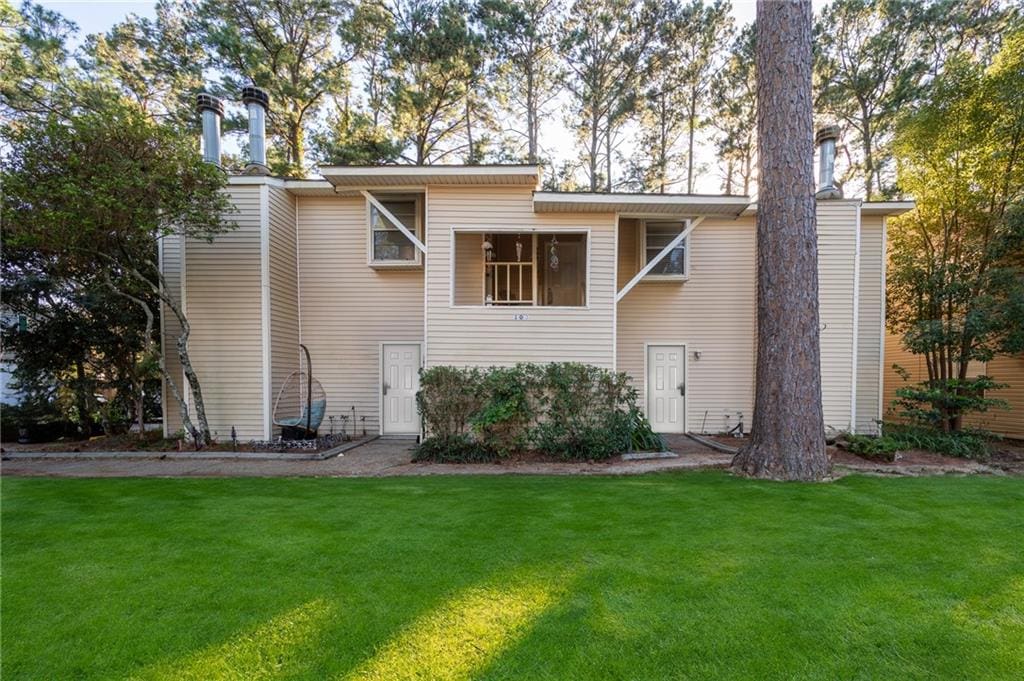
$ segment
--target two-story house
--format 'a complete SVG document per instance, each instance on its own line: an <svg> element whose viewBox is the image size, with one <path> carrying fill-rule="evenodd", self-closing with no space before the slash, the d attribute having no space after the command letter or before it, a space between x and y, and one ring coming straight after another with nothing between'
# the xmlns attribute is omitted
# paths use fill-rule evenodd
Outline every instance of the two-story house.
<svg viewBox="0 0 1024 681"><path fill-rule="evenodd" d="M541 169L535 166L324 167L320 179L273 178L264 171L261 98L249 95L251 170L227 178L238 228L208 243L167 238L160 249L166 279L179 294L192 328L189 352L202 384L210 425L223 439L234 426L240 438L273 438L272 405L285 379L300 367L300 343L311 352L314 373L327 394L328 413L365 415L368 430L386 435L414 435L421 430L415 403L419 367L577 361L629 373L655 431L723 432L750 420L753 408L756 335L756 205L748 197L665 194L571 193L541 191ZM882 409L885 222L912 204L823 197L818 203L821 338L824 415L830 428L873 431ZM205 155L219 161L218 106L208 96L203 107ZM179 413L169 393L164 397L167 434L180 430ZM165 347L173 349L178 329L164 314ZM173 350L165 356L170 371L181 371Z"/></svg>

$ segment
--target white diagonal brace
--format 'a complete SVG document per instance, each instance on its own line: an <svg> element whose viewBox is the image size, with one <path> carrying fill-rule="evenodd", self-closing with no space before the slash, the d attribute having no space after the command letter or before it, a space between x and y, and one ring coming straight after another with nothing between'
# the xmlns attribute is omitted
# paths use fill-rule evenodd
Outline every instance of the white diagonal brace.
<svg viewBox="0 0 1024 681"><path fill-rule="evenodd" d="M666 246L642 269L617 293L616 298L617 303L665 257L674 249L704 220L703 215L693 220L689 220L685 229Z"/></svg>
<svg viewBox="0 0 1024 681"><path fill-rule="evenodd" d="M416 246L422 253L426 254L427 250L425 245L399 220L376 199L369 191L361 190L361 194L388 220Z"/></svg>

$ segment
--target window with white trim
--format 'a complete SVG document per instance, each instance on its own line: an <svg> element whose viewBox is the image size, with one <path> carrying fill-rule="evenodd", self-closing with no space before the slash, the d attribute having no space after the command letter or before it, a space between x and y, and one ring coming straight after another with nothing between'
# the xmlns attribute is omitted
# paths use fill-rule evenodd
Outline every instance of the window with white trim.
<svg viewBox="0 0 1024 681"><path fill-rule="evenodd" d="M641 256L640 269L648 264L686 228L686 221L646 221L642 224L641 235ZM684 280L688 275L688 237L663 258L655 266L646 276L646 278L668 280Z"/></svg>
<svg viewBox="0 0 1024 681"><path fill-rule="evenodd" d="M371 265L415 265L421 262L419 249L394 225L390 219L371 202L367 201L369 220L369 260ZM390 196L386 197L376 196L380 204L416 236L421 238L419 200L413 196Z"/></svg>

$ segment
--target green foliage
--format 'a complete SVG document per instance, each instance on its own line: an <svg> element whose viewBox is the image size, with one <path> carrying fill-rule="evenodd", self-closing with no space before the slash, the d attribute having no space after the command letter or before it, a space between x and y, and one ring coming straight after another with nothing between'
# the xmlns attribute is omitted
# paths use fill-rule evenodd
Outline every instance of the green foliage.
<svg viewBox="0 0 1024 681"><path fill-rule="evenodd" d="M189 371L187 350L188 324L178 302L164 285L157 250L162 239L174 235L209 241L235 226L231 219L233 208L223 190L227 180L221 170L200 160L193 140L171 127L157 124L140 106L112 98L101 108L64 116L25 117L1 129L0 142L8 152L0 176L4 188L2 237L6 248L18 257L4 263L4 286L51 282L58 286L52 297L56 303L105 288L108 294L137 305L142 325L128 331L132 338L143 338L144 351L138 353L133 373L141 382L158 351L156 329L160 315L156 299L183 325L178 345L202 439L209 439L198 378ZM117 325L111 322L105 332L117 334Z"/></svg>
<svg viewBox="0 0 1024 681"><path fill-rule="evenodd" d="M882 429L882 435L878 437L848 433L843 435L848 450L866 458L893 461L897 452L909 450L922 450L954 457L985 460L988 456L988 442L994 438L993 434L979 430L963 430L951 432L943 432L934 428L896 423L885 423Z"/></svg>
<svg viewBox="0 0 1024 681"><path fill-rule="evenodd" d="M732 42L733 23L728 2L714 0L706 5L701 1L685 3L671 0L660 4L659 13L655 16L656 30L643 76L638 106L640 130L636 168L645 191L694 191L696 177L695 146L697 132L708 124L715 82L727 58L720 46Z"/></svg>
<svg viewBox="0 0 1024 681"><path fill-rule="evenodd" d="M410 149L407 160L419 165L442 162L454 152L463 151L469 162L477 162L471 131L471 121L483 115L478 97L485 77L484 63L490 48L470 23L471 5L467 0L394 0L390 7L391 24L385 48L386 81L394 133ZM461 143L452 146L457 138Z"/></svg>
<svg viewBox="0 0 1024 681"><path fill-rule="evenodd" d="M302 175L306 173L305 142L307 127L329 94L341 94L348 91L349 65L359 49L358 38L351 32L361 19L357 4L343 0L291 0L259 4L243 0L194 0L195 28L214 56L213 65L223 77L218 92L235 99L242 87L253 84L267 90L272 101L268 116L268 129L274 144L267 157L277 173Z"/></svg>
<svg viewBox="0 0 1024 681"><path fill-rule="evenodd" d="M892 192L891 153L889 146L896 119L906 105L914 100L926 68L923 26L925 11L923 4L913 0L836 0L823 9L815 28L815 77L818 90L816 104L833 119L841 122L849 133L850 140L860 148L859 160L851 170L862 180L866 198L871 199Z"/></svg>
<svg viewBox="0 0 1024 681"><path fill-rule="evenodd" d="M630 422L631 438L630 449L636 451L663 451L668 448L663 438L658 434L654 432L650 423L640 410L634 406L630 412Z"/></svg>
<svg viewBox="0 0 1024 681"><path fill-rule="evenodd" d="M893 403L902 409L899 415L913 423L932 428L942 429L944 420L951 414L983 413L992 408L1009 408L1007 401L996 398L986 397L986 391L995 390L1007 387L1007 384L998 383L986 375L973 378L925 381L912 386L904 386L896 389L897 400Z"/></svg>
<svg viewBox="0 0 1024 681"><path fill-rule="evenodd" d="M999 386L967 381L969 363L1024 351L1024 153L1024 29L1006 36L1002 48L988 68L964 58L954 58L930 85L926 99L900 123L894 148L897 156L900 186L917 198L916 210L889 223L890 263L887 280L888 326L912 353L923 355L928 372L926 384L906 390L901 398L918 403L916 418L950 431L959 428L965 411L984 409L991 405L974 393Z"/></svg>
<svg viewBox="0 0 1024 681"><path fill-rule="evenodd" d="M564 460L588 460L605 459L630 449L663 449L663 444L636 407L636 394L626 375L579 363L555 363L546 365L520 364L513 367L472 368L436 367L423 372L418 400L428 436L417 452L418 458L443 461L460 460L466 461L493 460L532 449L551 457Z"/></svg>

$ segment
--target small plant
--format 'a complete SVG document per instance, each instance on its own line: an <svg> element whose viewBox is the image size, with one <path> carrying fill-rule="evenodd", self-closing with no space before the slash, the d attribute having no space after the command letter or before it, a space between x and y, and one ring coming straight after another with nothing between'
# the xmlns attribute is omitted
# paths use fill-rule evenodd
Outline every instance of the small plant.
<svg viewBox="0 0 1024 681"><path fill-rule="evenodd" d="M663 451L667 448L664 440L660 435L654 432L649 422L640 410L634 407L630 414L631 442L630 449L636 451Z"/></svg>
<svg viewBox="0 0 1024 681"><path fill-rule="evenodd" d="M924 426L893 423L884 423L882 427L882 435L877 437L845 433L842 438L848 450L864 458L890 461L894 461L896 452L917 449L954 457L984 460L988 457L988 442L998 437L986 431L976 430L965 430L946 432Z"/></svg>

